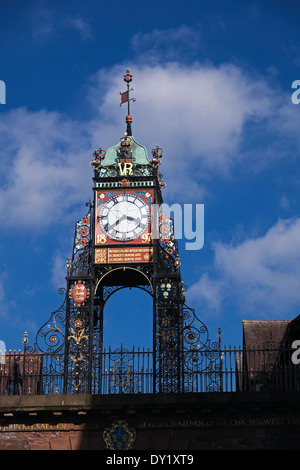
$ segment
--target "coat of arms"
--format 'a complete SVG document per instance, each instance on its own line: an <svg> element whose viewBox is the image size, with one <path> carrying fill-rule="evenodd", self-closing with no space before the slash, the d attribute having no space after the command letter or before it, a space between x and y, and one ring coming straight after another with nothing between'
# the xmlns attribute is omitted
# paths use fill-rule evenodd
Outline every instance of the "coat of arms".
<svg viewBox="0 0 300 470"><path fill-rule="evenodd" d="M112 425L110 429L106 428L103 433L103 438L105 442L107 449L114 450L127 450L132 449L132 447L136 437L136 431L133 429L129 429L127 421L116 420Z"/></svg>

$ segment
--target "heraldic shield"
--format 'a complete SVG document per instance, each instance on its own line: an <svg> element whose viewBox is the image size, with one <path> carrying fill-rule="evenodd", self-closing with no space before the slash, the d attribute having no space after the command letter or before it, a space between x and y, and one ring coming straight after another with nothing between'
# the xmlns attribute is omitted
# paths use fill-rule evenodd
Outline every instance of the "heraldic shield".
<svg viewBox="0 0 300 470"><path fill-rule="evenodd" d="M106 428L103 433L103 438L107 449L114 450L127 450L132 449L136 436L136 431L133 429L129 429L127 422L122 420L117 420L113 422L113 423L110 429Z"/></svg>

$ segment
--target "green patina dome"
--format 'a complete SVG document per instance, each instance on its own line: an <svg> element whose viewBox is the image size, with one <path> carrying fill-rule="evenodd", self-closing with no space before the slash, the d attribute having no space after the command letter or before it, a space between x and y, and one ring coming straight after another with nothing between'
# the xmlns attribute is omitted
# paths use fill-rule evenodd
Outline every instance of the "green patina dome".
<svg viewBox="0 0 300 470"><path fill-rule="evenodd" d="M147 152L146 148L140 144L136 142L134 138L131 136L126 138L130 141L130 149L132 152L132 162L138 165L149 165L150 163ZM102 167L108 166L116 164L120 157L119 153L121 145L121 142L109 148L102 163Z"/></svg>

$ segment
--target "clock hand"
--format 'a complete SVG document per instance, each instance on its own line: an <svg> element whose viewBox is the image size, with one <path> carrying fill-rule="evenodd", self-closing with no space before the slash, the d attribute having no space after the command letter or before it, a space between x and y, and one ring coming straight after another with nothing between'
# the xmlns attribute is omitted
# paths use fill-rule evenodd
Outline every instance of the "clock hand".
<svg viewBox="0 0 300 470"><path fill-rule="evenodd" d="M131 221L138 222L138 225L140 223L141 219L137 217L137 218L132 217L128 216L127 215L127 220Z"/></svg>
<svg viewBox="0 0 300 470"><path fill-rule="evenodd" d="M113 224L109 224L109 229L113 228L118 224L122 222L123 220L127 219L127 216L125 215L123 215L120 219L116 220Z"/></svg>
<svg viewBox="0 0 300 470"><path fill-rule="evenodd" d="M110 209L110 211L114 216L118 217L123 214L122 213L119 209Z"/></svg>

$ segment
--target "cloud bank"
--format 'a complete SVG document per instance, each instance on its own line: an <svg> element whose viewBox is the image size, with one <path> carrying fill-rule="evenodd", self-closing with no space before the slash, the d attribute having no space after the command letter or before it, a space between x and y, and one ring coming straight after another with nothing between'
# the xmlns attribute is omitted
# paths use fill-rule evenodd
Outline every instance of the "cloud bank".
<svg viewBox="0 0 300 470"><path fill-rule="evenodd" d="M208 314L214 315L219 313L221 308L229 299L236 304L241 314L245 317L251 315L257 318L280 318L290 312L290 319L300 313L296 310L300 302L300 291L299 287L300 271L300 218L280 220L262 236L255 238L249 238L237 244L227 245L219 242L214 245L214 278L205 273L200 278L189 290L189 299L198 302Z"/></svg>
<svg viewBox="0 0 300 470"><path fill-rule="evenodd" d="M149 153L156 144L164 148L163 164L161 168L167 183L166 193L169 200L175 200L180 195L185 198L184 202L200 202L207 190L207 181L217 175L225 178L247 158L247 170L258 161L260 166L265 157L268 165L279 156L275 149L271 156L270 148L260 149L258 155L255 148L249 147L249 125L252 132L272 136L275 143L278 133L292 135L295 141L299 141L296 122L300 123L289 101L289 111L281 95L272 90L266 80L250 76L236 65L224 64L217 67L211 64L181 65L177 62L163 65L150 66L139 64L131 67L134 77L132 96L136 97L136 102L132 104L133 126L134 137L147 148ZM32 112L22 108L0 114L0 156L2 164L0 170L0 216L7 226L38 226L42 222L47 225L62 218L64 213L88 195L92 174L88 164L92 157L92 151L100 146L106 149L118 142L126 130L125 123L126 107L119 107L119 92L125 90L125 85L121 79L126 67L119 65L107 70L101 69L86 85L86 94L92 104L91 118L75 121L70 117L61 113L44 110Z"/></svg>

